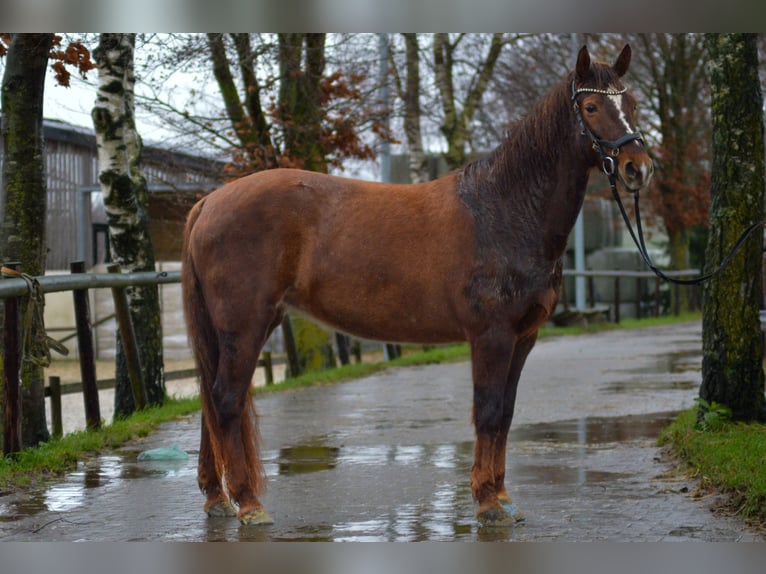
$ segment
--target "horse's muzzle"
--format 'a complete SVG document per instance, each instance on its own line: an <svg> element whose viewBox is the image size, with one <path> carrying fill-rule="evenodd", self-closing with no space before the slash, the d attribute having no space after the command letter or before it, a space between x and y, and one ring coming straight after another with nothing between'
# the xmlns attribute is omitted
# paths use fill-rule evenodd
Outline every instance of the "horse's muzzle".
<svg viewBox="0 0 766 574"><path fill-rule="evenodd" d="M641 153L636 157L626 154L619 163L618 170L618 175L620 180L626 189L632 192L638 191L646 186L649 182L653 174L653 164L651 159L645 153Z"/></svg>

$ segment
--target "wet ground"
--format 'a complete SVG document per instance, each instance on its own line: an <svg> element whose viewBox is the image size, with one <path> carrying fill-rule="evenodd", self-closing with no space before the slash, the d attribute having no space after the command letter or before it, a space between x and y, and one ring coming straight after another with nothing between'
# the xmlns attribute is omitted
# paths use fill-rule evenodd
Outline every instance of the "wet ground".
<svg viewBox="0 0 766 574"><path fill-rule="evenodd" d="M655 437L679 409L690 407L698 389L701 346L700 324L542 340L531 354L523 374L508 451L508 490L526 515L526 522L512 528L484 529L477 526L469 482L473 446L470 407L469 365L459 364L397 369L353 382L277 394L257 399L269 489L263 500L275 522L273 526L243 527L234 518L207 518L201 510L203 499L196 486L196 456L199 432L199 415L161 426L159 431L112 454L90 459L64 479L33 492L0 497L0 539L32 541L220 541L386 541L459 540L760 541L765 538L736 519L712 514L709 501L690 500L693 481L667 477L669 468L660 458ZM186 461L137 462L139 451L176 444L191 455Z"/></svg>

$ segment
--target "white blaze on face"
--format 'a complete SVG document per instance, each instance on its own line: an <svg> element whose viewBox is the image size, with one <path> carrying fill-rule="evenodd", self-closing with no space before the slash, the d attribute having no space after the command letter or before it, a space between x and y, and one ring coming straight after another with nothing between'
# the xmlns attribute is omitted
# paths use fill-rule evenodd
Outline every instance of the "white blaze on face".
<svg viewBox="0 0 766 574"><path fill-rule="evenodd" d="M613 103L616 108L619 115L619 119L622 123L626 129L626 133L634 133L634 131L630 126L628 122L622 106L623 97L622 93L618 95L607 95L608 99Z"/></svg>

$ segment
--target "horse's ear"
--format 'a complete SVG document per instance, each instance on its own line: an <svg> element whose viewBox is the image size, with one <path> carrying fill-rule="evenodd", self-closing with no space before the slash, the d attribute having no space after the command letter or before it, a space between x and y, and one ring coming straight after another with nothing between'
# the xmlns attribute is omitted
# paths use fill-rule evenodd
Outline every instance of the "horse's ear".
<svg viewBox="0 0 766 574"><path fill-rule="evenodd" d="M590 68L591 61L589 53L586 44L580 50L578 54L577 62L576 67L576 73L579 79L583 79L586 77Z"/></svg>
<svg viewBox="0 0 766 574"><path fill-rule="evenodd" d="M629 44L626 44L617 59L613 67L618 76L622 77L628 70L631 58L631 49Z"/></svg>

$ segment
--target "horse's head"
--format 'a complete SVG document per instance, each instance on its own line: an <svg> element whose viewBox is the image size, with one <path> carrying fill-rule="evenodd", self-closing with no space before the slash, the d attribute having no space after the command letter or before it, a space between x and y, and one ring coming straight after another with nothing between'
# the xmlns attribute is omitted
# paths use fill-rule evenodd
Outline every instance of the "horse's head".
<svg viewBox="0 0 766 574"><path fill-rule="evenodd" d="M608 176L617 176L627 190L635 192L647 185L653 173L652 161L646 150L642 136L635 126L635 100L627 91L620 79L628 70L631 57L630 47L626 44L613 66L592 61L585 45L580 51L571 85L571 96L576 116L584 136L588 136L595 165L600 166Z"/></svg>

